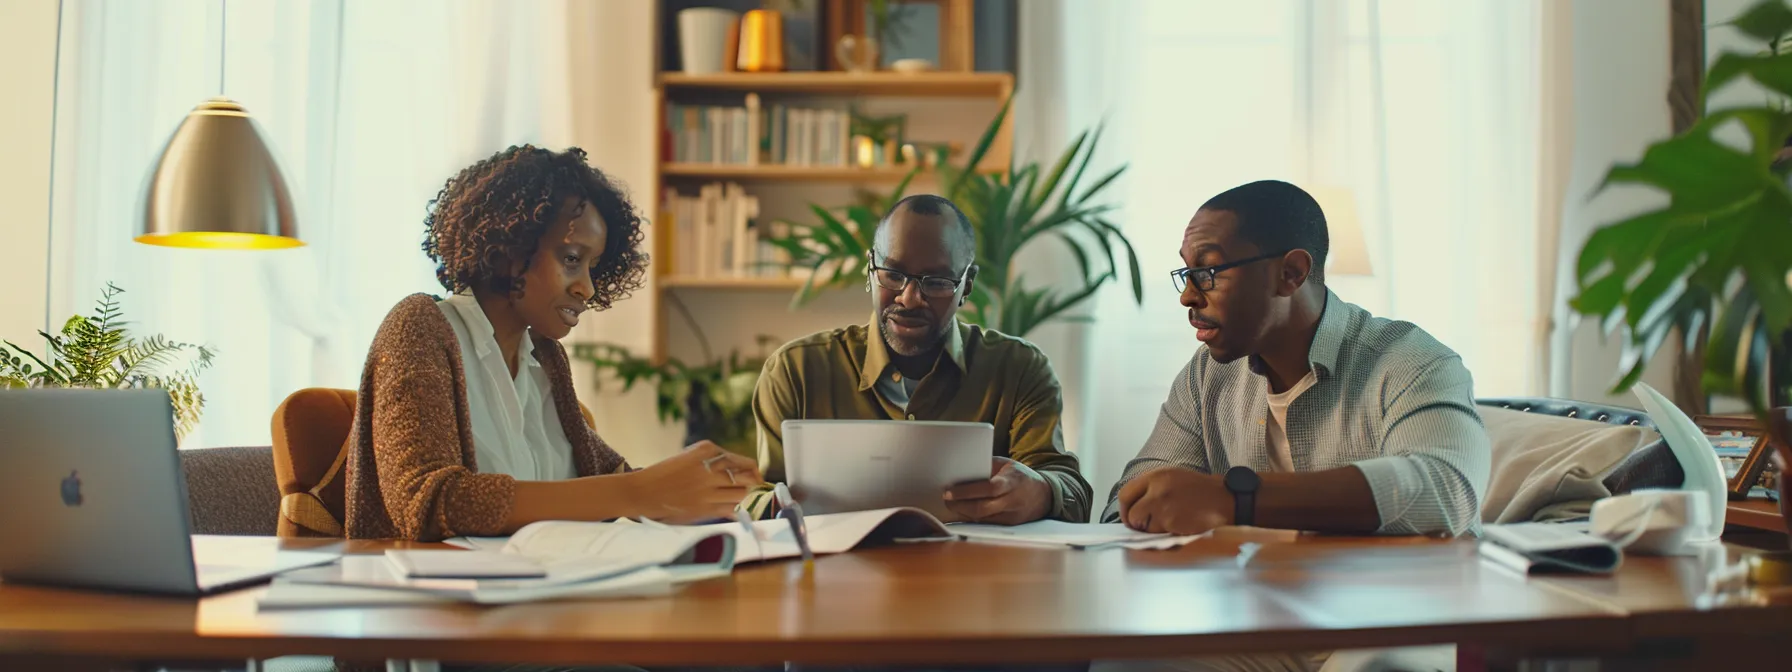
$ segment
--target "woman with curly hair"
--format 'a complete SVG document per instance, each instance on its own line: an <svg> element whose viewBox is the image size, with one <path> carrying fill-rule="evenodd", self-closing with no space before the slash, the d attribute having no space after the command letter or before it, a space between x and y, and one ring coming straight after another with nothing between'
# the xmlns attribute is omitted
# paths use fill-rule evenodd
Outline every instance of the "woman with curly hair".
<svg viewBox="0 0 1792 672"><path fill-rule="evenodd" d="M640 286L648 258L641 249L643 220L625 194L575 147L561 153L522 145L504 150L450 178L430 207L422 249L437 265L437 275L449 298L414 294L395 305L376 334L364 367L346 471L346 532L349 537L435 540L458 535L506 535L533 521L646 517L681 522L727 516L760 479L755 462L705 441L646 469L634 470L588 426L574 392L567 356L560 343L587 310L605 310Z"/></svg>

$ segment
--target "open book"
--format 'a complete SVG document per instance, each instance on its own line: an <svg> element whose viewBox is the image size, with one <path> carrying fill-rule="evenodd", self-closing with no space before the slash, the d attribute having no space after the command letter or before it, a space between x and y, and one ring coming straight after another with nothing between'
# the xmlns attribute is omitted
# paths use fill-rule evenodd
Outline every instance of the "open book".
<svg viewBox="0 0 1792 672"><path fill-rule="evenodd" d="M537 527L564 524L546 522L524 527L504 548L496 550L389 550L383 555L344 556L338 564L283 574L278 583L290 586L327 586L405 592L442 600L502 604L568 597L600 597L614 587L625 594L652 593L655 586L676 584L679 579L728 573L735 561L736 537L703 528L651 526L592 522L578 539L568 539ZM337 591L343 600L359 604L377 598ZM664 578L653 585L643 586L644 575ZM649 568L662 571L640 575ZM278 585L272 593L282 595Z"/></svg>
<svg viewBox="0 0 1792 672"><path fill-rule="evenodd" d="M584 598L657 594L660 587L728 573L737 562L798 557L801 551L786 520L756 521L751 534L740 522L695 526L670 526L656 523L544 521L525 526L498 548L476 546L473 550L391 550L383 556L346 556L335 565L287 573L262 606L323 606L293 596L292 586L325 586L405 592L410 598L394 597L389 603L416 603L423 599L501 604L570 597ZM896 508L806 517L811 550L818 555L845 552L861 546L911 539L951 539L943 523L920 509ZM380 596L337 591L334 605L378 601Z"/></svg>
<svg viewBox="0 0 1792 672"><path fill-rule="evenodd" d="M811 550L816 555L844 553L861 547L887 544L902 540L928 539L947 540L954 538L943 523L927 512L916 508L899 507L863 511L813 515L804 518ZM750 536L747 527L737 522L721 523L685 528L658 527L699 531L706 534L726 534L734 539L735 562L745 562L800 557L801 551L788 521L781 519L753 521ZM547 522L524 539L524 530L511 538L506 547L518 546L539 547L549 544L580 545L593 531L592 526L607 525L599 523Z"/></svg>

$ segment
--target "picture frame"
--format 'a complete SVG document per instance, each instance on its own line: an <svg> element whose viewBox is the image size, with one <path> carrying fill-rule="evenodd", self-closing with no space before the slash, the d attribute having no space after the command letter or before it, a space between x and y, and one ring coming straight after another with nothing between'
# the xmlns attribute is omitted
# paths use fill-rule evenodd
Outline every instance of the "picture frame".
<svg viewBox="0 0 1792 672"><path fill-rule="evenodd" d="M1753 417L1728 415L1697 415L1692 419L1711 443L1726 473L1730 499L1746 499L1754 487L1759 484L1769 464L1774 445L1770 434Z"/></svg>
<svg viewBox="0 0 1792 672"><path fill-rule="evenodd" d="M930 13L937 13L937 56L929 59L934 61L936 70L947 72L971 72L975 67L974 34L974 0L888 0L893 5L927 6ZM823 19L827 26L825 43L821 50L829 70L845 70L845 65L838 57L835 46L846 36L862 37L866 34L868 22L868 0L827 0ZM877 69L885 69L890 53L881 56ZM929 27L915 24L910 29L927 30Z"/></svg>

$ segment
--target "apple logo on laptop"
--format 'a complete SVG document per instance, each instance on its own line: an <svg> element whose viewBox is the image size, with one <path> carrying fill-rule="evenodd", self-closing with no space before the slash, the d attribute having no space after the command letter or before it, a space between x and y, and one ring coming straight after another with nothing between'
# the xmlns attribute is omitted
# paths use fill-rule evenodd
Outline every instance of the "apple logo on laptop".
<svg viewBox="0 0 1792 672"><path fill-rule="evenodd" d="M79 507L83 502L83 497L81 491L81 482L78 476L78 471L71 471L71 474L61 481L61 498L64 504L69 507Z"/></svg>

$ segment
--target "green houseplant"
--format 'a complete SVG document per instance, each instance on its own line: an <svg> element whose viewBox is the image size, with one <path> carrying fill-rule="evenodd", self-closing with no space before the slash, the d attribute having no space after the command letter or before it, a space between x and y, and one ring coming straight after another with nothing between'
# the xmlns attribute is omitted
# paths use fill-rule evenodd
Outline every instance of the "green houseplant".
<svg viewBox="0 0 1792 672"><path fill-rule="evenodd" d="M1120 280L1119 256L1124 258L1134 303L1142 303L1142 283L1137 255L1127 238L1107 216L1118 207L1096 198L1124 172L1124 165L1084 181L1099 140L1100 129L1081 133L1048 169L1034 162L993 173L978 170L1009 113L1011 101L1004 104L962 166L950 165L945 148L937 149L941 193L965 211L977 234L976 259L980 272L960 319L1023 338L1039 325L1055 320L1081 320L1066 313L1093 295L1107 282ZM789 256L788 266L809 271L809 279L793 298L793 306L801 306L823 288L863 284L875 232L881 213L900 199L921 168L917 164L889 195L836 212L813 204L814 223L789 222L787 234L769 239ZM1078 264L1080 282L1073 288L1029 287L1013 261L1032 242L1051 237L1066 246Z"/></svg>
<svg viewBox="0 0 1792 672"><path fill-rule="evenodd" d="M1602 185L1646 185L1670 196L1667 206L1598 228L1582 247L1576 268L1578 292L1570 304L1579 313L1601 319L1607 331L1623 331L1626 348L1614 393L1629 390L1655 352L1676 330L1687 339L1689 352L1697 336L1710 328L1701 381L1705 391L1742 398L1787 451L1787 418L1774 408L1787 406L1792 374L1792 229L1792 151L1792 56L1779 46L1792 31L1792 11L1780 0L1760 2L1734 21L1735 28L1767 46L1761 54L1725 53L1707 70L1703 94L1706 101L1712 92L1743 79L1754 81L1774 97L1760 105L1710 111L1686 132L1650 145L1638 163L1613 166ZM1782 511L1792 507L1782 495Z"/></svg>
<svg viewBox="0 0 1792 672"><path fill-rule="evenodd" d="M174 342L158 334L140 338L130 334L116 298L123 290L109 283L91 316L72 316L57 334L38 332L46 341L48 360L7 340L0 352L0 388L56 387L95 388L159 388L168 391L172 402L177 436L185 437L200 421L205 401L196 381L199 374L210 365L215 352L207 347Z"/></svg>

